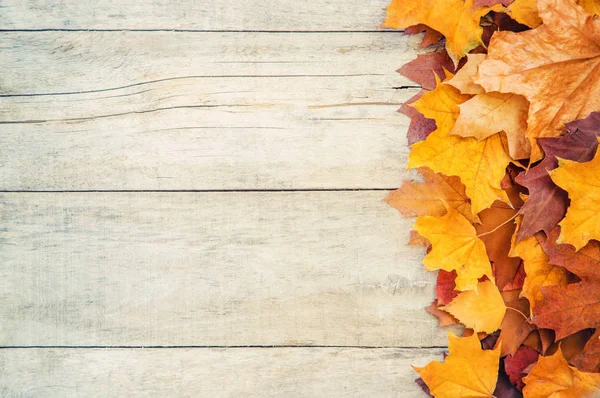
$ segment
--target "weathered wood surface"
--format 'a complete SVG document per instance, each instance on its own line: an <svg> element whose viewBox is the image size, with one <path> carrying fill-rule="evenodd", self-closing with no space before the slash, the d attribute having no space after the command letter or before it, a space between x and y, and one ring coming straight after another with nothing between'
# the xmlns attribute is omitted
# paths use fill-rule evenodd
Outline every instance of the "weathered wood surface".
<svg viewBox="0 0 600 398"><path fill-rule="evenodd" d="M347 31L376 30L383 20L388 0L347 0L343 2L332 0L302 0L291 2L284 0L240 0L234 1L218 0L62 0L1 0L0 29L120 29L129 30L133 29L148 30L160 29L169 30L222 30L245 31L250 30L273 31Z"/></svg>
<svg viewBox="0 0 600 398"><path fill-rule="evenodd" d="M418 397L425 396L414 381L417 376L410 365L422 366L432 360L441 360L441 349L404 350L400 349L306 348L180 349L7 349L0 351L0 392L1 396L54 397L272 397Z"/></svg>
<svg viewBox="0 0 600 398"><path fill-rule="evenodd" d="M412 220L404 220L383 202L384 191L308 192L178 192L2 193L0 201L0 346L21 347L0 349L0 396L282 396L403 397L422 396L410 367L440 358L440 349L251 347L282 346L438 347L447 344L445 335L423 308L433 299L434 274L425 274L420 263L424 250L405 245ZM416 38L378 30L388 0L304 1L92 0L0 0L0 128L0 191L147 190L240 190L390 188L411 175L404 172L408 150L404 136L408 120L394 111L417 90L394 70L416 57ZM205 348L97 348L90 347L196 346ZM247 348L216 349L209 346L242 346Z"/></svg>
<svg viewBox="0 0 600 398"><path fill-rule="evenodd" d="M413 84L395 72L396 67L417 56L409 39L401 35L368 33L342 34L318 34L267 34L131 32L5 33L0 41L7 54L0 58L1 77L0 120L3 125L0 140L0 190L174 190L358 188L388 188L398 186L406 167L407 150L405 135L408 119L394 111L417 90L393 88Z"/></svg>
<svg viewBox="0 0 600 398"><path fill-rule="evenodd" d="M434 275L425 273L420 262L424 250L405 245L412 220L402 219L396 211L381 201L385 191L352 192L234 193L12 193L2 195L0 269L0 344L7 346L87 346L91 345L130 346L180 345L189 346L303 345L428 347L445 345L445 333L435 327L437 321L422 309L433 299Z"/></svg>

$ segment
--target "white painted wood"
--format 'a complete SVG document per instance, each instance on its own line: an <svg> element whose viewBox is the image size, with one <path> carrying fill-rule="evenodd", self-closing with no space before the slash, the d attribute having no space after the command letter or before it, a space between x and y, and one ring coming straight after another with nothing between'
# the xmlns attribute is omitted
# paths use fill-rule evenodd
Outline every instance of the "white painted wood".
<svg viewBox="0 0 600 398"><path fill-rule="evenodd" d="M305 348L262 348L216 349L181 348L177 349L7 349L0 351L0 392L1 396L52 397L294 397L426 397L414 381L418 376L410 365L422 366L433 360L442 360L442 349L405 350L401 349Z"/></svg>
<svg viewBox="0 0 600 398"><path fill-rule="evenodd" d="M216 0L62 0L2 0L1 5L0 29L136 29L149 30L154 29L227 30L308 31L337 31L376 30L384 18L384 10L390 0L347 0L342 3L332 0L299 0L292 2L285 0L240 0L234 1Z"/></svg>
<svg viewBox="0 0 600 398"><path fill-rule="evenodd" d="M0 139L0 190L117 190L367 188L397 187L405 174L407 150L405 135L408 119L394 111L417 90L392 88L411 83L395 72L396 68L416 56L412 39L392 34L275 34L126 32L46 32L5 34L0 42L7 55L0 58L0 88L5 95L0 98L0 120L3 124Z"/></svg>
<svg viewBox="0 0 600 398"><path fill-rule="evenodd" d="M110 345L115 346L189 345L218 346L274 345L392 346L397 347L445 346L445 332L436 327L436 319L423 310L433 300L434 275L424 271L420 261L424 250L406 245L411 222L381 201L386 191L361 191L357 192L219 193L9 193L1 195L0 306L0 346Z"/></svg>

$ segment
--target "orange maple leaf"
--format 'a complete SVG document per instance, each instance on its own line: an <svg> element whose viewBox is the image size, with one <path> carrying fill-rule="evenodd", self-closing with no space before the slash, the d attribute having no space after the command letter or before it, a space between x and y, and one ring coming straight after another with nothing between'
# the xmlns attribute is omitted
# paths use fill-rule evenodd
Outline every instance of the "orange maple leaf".
<svg viewBox="0 0 600 398"><path fill-rule="evenodd" d="M504 8L500 4L493 7L474 7L474 0L393 0L388 7L384 26L396 29L403 29L413 25L424 24L441 33L446 39L446 49L455 62L461 59L469 51L483 44L482 38L483 30L480 24L480 18L491 11L500 11Z"/></svg>
<svg viewBox="0 0 600 398"><path fill-rule="evenodd" d="M432 395L439 398L472 397L492 397L497 382L500 353L500 349L488 350L482 350L477 333L467 337L459 338L450 333L448 335L449 340L448 345L450 353L443 363L434 361L422 368L414 367L431 391Z"/></svg>
<svg viewBox="0 0 600 398"><path fill-rule="evenodd" d="M554 355L540 358L529 374L523 379L526 385L523 391L525 397L530 398L546 398L550 397L563 398L583 398L587 397L591 398L600 396L600 374L582 372L575 368L570 366L564 357L560 348Z"/></svg>
<svg viewBox="0 0 600 398"><path fill-rule="evenodd" d="M474 81L482 86L487 92L494 91L523 95L530 103L526 134L532 147L531 161L538 161L543 155L536 141L537 137L554 137L559 135L564 127L564 123L583 118L600 108L600 19L596 19L570 0L538 0L538 12L544 24L535 29L518 33L506 31L496 32L491 39L487 58L480 64L477 75Z"/></svg>

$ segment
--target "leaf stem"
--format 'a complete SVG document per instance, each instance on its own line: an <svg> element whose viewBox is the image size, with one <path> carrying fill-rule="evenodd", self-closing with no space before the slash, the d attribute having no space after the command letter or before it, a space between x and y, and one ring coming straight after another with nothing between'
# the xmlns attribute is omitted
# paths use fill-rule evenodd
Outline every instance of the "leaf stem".
<svg viewBox="0 0 600 398"><path fill-rule="evenodd" d="M507 224L509 222L515 219L519 214L517 212L516 214L499 225L490 231L477 235L477 237L485 236L486 235L490 234L496 231L500 228Z"/></svg>
<svg viewBox="0 0 600 398"><path fill-rule="evenodd" d="M529 317L527 317L524 313L517 309L512 307L508 307L508 305L506 308L514 311L518 313L524 317L525 319L525 320L529 321Z"/></svg>

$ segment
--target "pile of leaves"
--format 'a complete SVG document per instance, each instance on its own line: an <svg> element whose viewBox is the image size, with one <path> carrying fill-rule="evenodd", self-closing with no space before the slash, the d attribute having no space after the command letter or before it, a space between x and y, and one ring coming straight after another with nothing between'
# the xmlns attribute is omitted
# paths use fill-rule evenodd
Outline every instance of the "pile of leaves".
<svg viewBox="0 0 600 398"><path fill-rule="evenodd" d="M408 167L419 170L423 182L406 182L385 199L405 216L417 216L409 244L426 246L427 252L423 262L428 271L438 270L435 301L426 309L439 318L440 326L464 324L462 338L449 333L449 356L416 369L421 378L416 380L425 391L436 397L575 397L600 396L600 155L597 151L600 128L600 8L600 0L392 0L383 25L410 33L425 32L422 45L434 48L398 70L423 88L399 110L412 118L407 137L411 146Z"/></svg>

